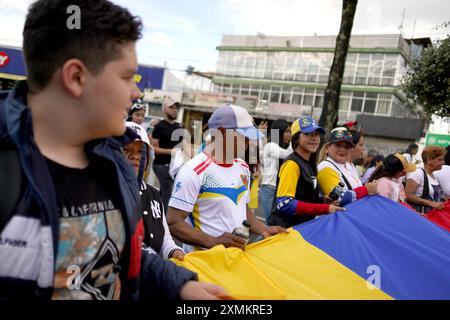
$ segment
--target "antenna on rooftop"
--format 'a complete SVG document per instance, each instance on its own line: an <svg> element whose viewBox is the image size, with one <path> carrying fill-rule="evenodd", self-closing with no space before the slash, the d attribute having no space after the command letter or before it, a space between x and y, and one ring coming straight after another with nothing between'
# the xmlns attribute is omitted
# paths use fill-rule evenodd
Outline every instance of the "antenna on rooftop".
<svg viewBox="0 0 450 320"><path fill-rule="evenodd" d="M404 8L403 11L402 16L401 23L398 28L398 29L400 32L401 37L403 34L404 21L406 12L406 8Z"/></svg>

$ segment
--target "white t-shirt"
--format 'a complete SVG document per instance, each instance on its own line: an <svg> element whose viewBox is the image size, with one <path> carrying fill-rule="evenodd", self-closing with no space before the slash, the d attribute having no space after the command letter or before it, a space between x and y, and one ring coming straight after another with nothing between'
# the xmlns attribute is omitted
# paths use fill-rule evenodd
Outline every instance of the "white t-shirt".
<svg viewBox="0 0 450 320"><path fill-rule="evenodd" d="M445 196L450 196L450 166L446 165L443 165L442 169L438 171L434 172L434 174Z"/></svg>
<svg viewBox="0 0 450 320"><path fill-rule="evenodd" d="M422 168L418 168L418 169L409 175L408 178L414 180L418 185L418 186L415 192L415 195L419 197L422 196L423 191L424 177L424 172ZM427 174L429 186L429 194L431 198L435 201L440 201L439 186L439 182L434 178ZM437 193L436 195L434 194Z"/></svg>
<svg viewBox="0 0 450 320"><path fill-rule="evenodd" d="M340 180L344 185L343 191L347 191L348 189L347 185L342 177L343 174L347 180L350 184L353 190L354 189L363 185L359 177L356 167L352 164L348 162L344 165L336 162L329 157L324 161L320 162L318 166L318 172L322 171L325 168L330 168L338 173L340 177ZM335 168L338 167L339 171Z"/></svg>
<svg viewBox="0 0 450 320"><path fill-rule="evenodd" d="M263 164L262 177L261 181L262 185L270 185L276 187L277 178L279 167L279 159L286 159L293 151L291 146L287 149L283 149L277 144L273 142L268 142L264 148L263 155Z"/></svg>
<svg viewBox="0 0 450 320"><path fill-rule="evenodd" d="M403 153L404 158L405 158L408 163L412 163L412 155L408 153Z"/></svg>
<svg viewBox="0 0 450 320"><path fill-rule="evenodd" d="M234 228L240 226L247 217L247 204L250 200L249 194L250 182L250 174L248 166L242 159L235 159L232 165L228 167L221 166L213 161L209 156L202 152L190 160L181 168L176 177L171 199L168 206L191 213L185 221L190 224L195 228L211 236L216 237L221 235L225 232L232 232ZM190 252L200 248L184 245L185 252Z"/></svg>

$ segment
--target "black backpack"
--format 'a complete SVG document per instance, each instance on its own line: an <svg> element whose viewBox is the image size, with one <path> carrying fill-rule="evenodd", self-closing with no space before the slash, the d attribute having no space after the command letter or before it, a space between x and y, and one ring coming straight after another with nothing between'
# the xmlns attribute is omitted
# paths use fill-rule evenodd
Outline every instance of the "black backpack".
<svg viewBox="0 0 450 320"><path fill-rule="evenodd" d="M21 167L19 157L15 148L11 143L1 141L0 144L0 233L10 219L24 191L25 181Z"/></svg>

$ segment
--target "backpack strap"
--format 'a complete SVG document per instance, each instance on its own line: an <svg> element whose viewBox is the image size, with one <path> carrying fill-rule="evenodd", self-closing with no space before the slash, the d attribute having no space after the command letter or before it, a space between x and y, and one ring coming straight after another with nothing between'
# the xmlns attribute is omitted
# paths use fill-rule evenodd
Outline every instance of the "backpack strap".
<svg viewBox="0 0 450 320"><path fill-rule="evenodd" d="M430 198L429 193L429 183L428 178L426 172L423 168L421 168L424 174L424 182L423 191L421 197L423 199L428 199Z"/></svg>
<svg viewBox="0 0 450 320"><path fill-rule="evenodd" d="M324 161L327 161L333 165L340 173L348 189L348 190L352 190L352 186L351 185L345 176L342 172L332 161L326 160Z"/></svg>
<svg viewBox="0 0 450 320"><path fill-rule="evenodd" d="M24 181L24 176L22 171L18 154L16 150L12 144L7 142L0 142L0 221L0 232L2 231L11 217L23 193L25 184Z"/></svg>

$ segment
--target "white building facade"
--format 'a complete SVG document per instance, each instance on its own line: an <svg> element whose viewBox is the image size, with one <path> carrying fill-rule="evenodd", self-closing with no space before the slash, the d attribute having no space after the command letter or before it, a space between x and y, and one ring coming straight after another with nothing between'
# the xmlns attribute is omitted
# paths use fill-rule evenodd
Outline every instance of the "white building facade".
<svg viewBox="0 0 450 320"><path fill-rule="evenodd" d="M320 117L323 104L323 98L334 54L336 36L279 37L271 36L247 36L225 35L218 49L219 53L216 76L213 80L215 93L255 96L260 101L269 105L269 109L275 109L282 112L283 106L288 105L291 114L294 106L298 106L299 112L312 114L316 118ZM399 35L352 35L345 67L339 105L339 121L356 120L358 114L362 114L388 117L417 118L406 105L406 101L398 88L412 57L421 53L421 47L416 45L412 47L410 41L404 39Z"/></svg>

